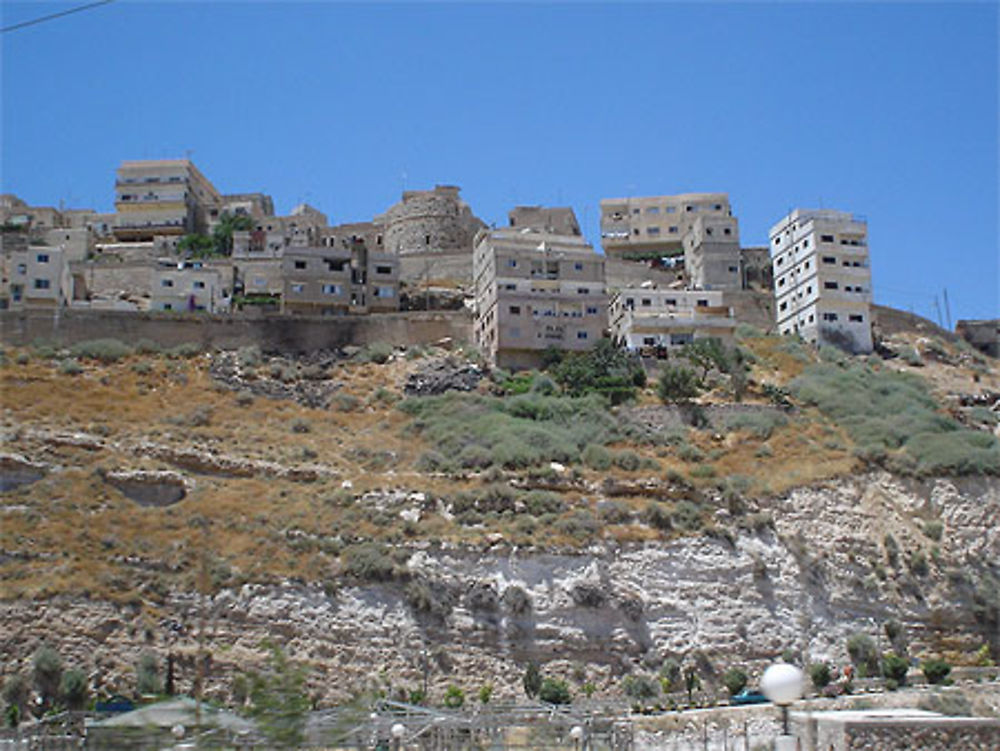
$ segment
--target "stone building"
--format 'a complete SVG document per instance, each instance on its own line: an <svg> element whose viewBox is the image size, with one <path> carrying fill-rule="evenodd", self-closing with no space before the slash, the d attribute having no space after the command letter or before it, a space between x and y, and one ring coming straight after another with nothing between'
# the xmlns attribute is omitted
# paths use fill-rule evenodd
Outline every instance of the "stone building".
<svg viewBox="0 0 1000 751"><path fill-rule="evenodd" d="M810 342L836 344L855 352L870 352L872 348L871 313L872 290L867 239L867 223L863 218L839 211L796 209L773 226L769 232L776 304L775 313L779 333L798 335Z"/></svg>
<svg viewBox="0 0 1000 751"><path fill-rule="evenodd" d="M508 213L509 227L514 228L527 228L558 235L581 236L582 232L573 209L568 207L517 206Z"/></svg>
<svg viewBox="0 0 1000 751"><path fill-rule="evenodd" d="M699 214L693 221L682 242L684 250L684 265L688 286L694 289L713 290L733 290L741 288L739 235L738 222L735 217L715 214Z"/></svg>
<svg viewBox="0 0 1000 751"><path fill-rule="evenodd" d="M978 350L994 358L1000 358L1000 319L994 319L985 320L959 320L956 324L956 333Z"/></svg>
<svg viewBox="0 0 1000 751"><path fill-rule="evenodd" d="M732 340L737 322L732 308L726 304L723 291L716 290L658 289L650 286L624 288L613 295L610 306L610 322L612 335L616 342L629 350L646 356L655 355L664 356L669 349L681 347L697 339L716 338L726 341Z"/></svg>
<svg viewBox="0 0 1000 751"><path fill-rule="evenodd" d="M0 256L0 309L49 308L59 308L68 305L73 297L73 282L65 252L61 247L22 245L18 246L8 245Z"/></svg>
<svg viewBox="0 0 1000 751"><path fill-rule="evenodd" d="M401 255L436 253L471 252L476 233L486 225L474 216L470 208L459 196L459 187L438 185L432 190L419 190L403 191L402 200L374 219L374 223L384 227L384 246L387 251Z"/></svg>
<svg viewBox="0 0 1000 751"><path fill-rule="evenodd" d="M475 342L488 361L504 368L527 368L539 366L545 350L551 347L574 351L590 349L604 334L607 327L607 292L605 284L605 261L581 236L548 234L527 227L481 231L477 237L473 259L475 286Z"/></svg>
<svg viewBox="0 0 1000 751"><path fill-rule="evenodd" d="M181 235L206 232L221 207L222 197L209 180L187 159L123 161L118 169L115 187L115 207L117 214L113 228L114 236L121 240L151 240L154 235Z"/></svg>
<svg viewBox="0 0 1000 751"><path fill-rule="evenodd" d="M282 297L282 311L289 314L308 315L340 315L348 313L389 312L399 309L399 271L398 258L389 253L369 251L363 241L355 241L348 247L291 247L285 251L282 261L283 292Z"/></svg>
<svg viewBox="0 0 1000 751"><path fill-rule="evenodd" d="M693 193L668 196L636 197L601 200L601 241L605 254L610 258L622 258L626 260L643 260L682 255L684 251L682 243L697 217L704 216L715 218L732 216L728 196L724 193Z"/></svg>
<svg viewBox="0 0 1000 751"><path fill-rule="evenodd" d="M212 313L229 310L230 297L228 285L223 270L198 261L182 261L180 262L159 262L151 270L149 289L150 300L149 305L150 310L159 311L195 312L200 311Z"/></svg>

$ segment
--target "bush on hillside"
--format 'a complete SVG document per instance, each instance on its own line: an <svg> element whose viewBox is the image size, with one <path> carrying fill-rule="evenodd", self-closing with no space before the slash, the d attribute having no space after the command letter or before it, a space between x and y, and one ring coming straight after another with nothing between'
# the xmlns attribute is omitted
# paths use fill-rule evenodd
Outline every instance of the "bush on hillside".
<svg viewBox="0 0 1000 751"><path fill-rule="evenodd" d="M606 398L614 405L635 398L636 389L646 384L646 374L640 360L608 339L602 339L591 350L580 353L568 353L557 363L550 366L549 371L552 377L560 386L565 394L578 397L590 394L598 394Z"/></svg>
<svg viewBox="0 0 1000 751"><path fill-rule="evenodd" d="M132 354L132 348L117 339L107 338L81 342L73 346L70 351L72 357L97 360L104 363L112 363Z"/></svg>
<svg viewBox="0 0 1000 751"><path fill-rule="evenodd" d="M753 412L740 412L726 415L723 420L723 425L727 431L746 431L763 440L769 439L775 429L787 424L787 418L781 413L769 411L755 411Z"/></svg>
<svg viewBox="0 0 1000 751"><path fill-rule="evenodd" d="M930 658L923 661L921 667L923 673L929 684L942 684L946 682L951 671L951 667L949 663L942 659L938 658Z"/></svg>

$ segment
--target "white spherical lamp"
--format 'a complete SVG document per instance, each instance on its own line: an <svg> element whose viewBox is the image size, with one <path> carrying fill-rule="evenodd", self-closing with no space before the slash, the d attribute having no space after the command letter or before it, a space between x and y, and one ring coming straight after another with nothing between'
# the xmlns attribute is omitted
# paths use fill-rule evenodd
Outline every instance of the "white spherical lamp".
<svg viewBox="0 0 1000 751"><path fill-rule="evenodd" d="M394 739L401 739L405 736L406 732L406 727L401 723L395 723L391 728L391 734Z"/></svg>
<svg viewBox="0 0 1000 751"><path fill-rule="evenodd" d="M761 689L765 696L776 705L787 706L802 697L804 691L805 679L803 671L793 665L785 663L778 663L767 668L762 677L760 684Z"/></svg>
<svg viewBox="0 0 1000 751"><path fill-rule="evenodd" d="M584 732L583 728L578 725L572 727L570 731L570 735L571 739L577 742L581 740L583 736Z"/></svg>

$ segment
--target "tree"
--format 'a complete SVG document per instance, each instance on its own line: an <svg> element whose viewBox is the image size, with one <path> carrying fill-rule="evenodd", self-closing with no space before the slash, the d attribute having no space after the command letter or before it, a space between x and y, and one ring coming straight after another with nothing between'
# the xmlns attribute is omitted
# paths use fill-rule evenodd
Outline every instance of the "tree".
<svg viewBox="0 0 1000 751"><path fill-rule="evenodd" d="M33 683L41 699L41 708L43 712L48 710L59 697L59 689L63 671L63 663L59 654L51 645L43 644L34 655L33 662Z"/></svg>
<svg viewBox="0 0 1000 751"><path fill-rule="evenodd" d="M727 670L723 675L722 680L730 696L734 696L744 689L748 682L747 674L741 668L735 667Z"/></svg>
<svg viewBox="0 0 1000 751"><path fill-rule="evenodd" d="M831 672L829 666L825 663L815 663L809 666L809 675L815 689L819 692L831 682Z"/></svg>
<svg viewBox="0 0 1000 751"><path fill-rule="evenodd" d="M493 689L492 683L486 683L480 688L478 696L480 703L484 705L488 703L492 697Z"/></svg>
<svg viewBox="0 0 1000 751"><path fill-rule="evenodd" d="M528 662L523 679L523 687L528 698L535 698L538 694L540 690L542 682L541 674L537 663L533 662Z"/></svg>
<svg viewBox="0 0 1000 751"><path fill-rule="evenodd" d="M663 370L658 385L658 394L663 402L685 402L700 395L702 387L701 382L693 370L680 366L666 366Z"/></svg>
<svg viewBox="0 0 1000 751"><path fill-rule="evenodd" d="M923 661L921 667L927 681L931 684L940 684L945 683L951 671L951 667L945 660L938 658L930 658Z"/></svg>
<svg viewBox="0 0 1000 751"><path fill-rule="evenodd" d="M705 381L710 370L714 368L726 373L729 369L729 356L720 340L716 338L706 338L695 340L685 346L681 351L680 355L685 358L694 366L701 369L700 381Z"/></svg>
<svg viewBox="0 0 1000 751"><path fill-rule="evenodd" d="M59 692L63 702L67 709L77 711L85 708L89 696L89 692L87 676L82 670L74 668L65 672L62 676Z"/></svg>
<svg viewBox="0 0 1000 751"><path fill-rule="evenodd" d="M594 392L605 395L614 405L635 397L636 388L645 385L646 375L641 362L634 356L608 339L601 339L590 351L579 353L568 353L558 362L552 365L549 372L565 393L571 396L580 396Z"/></svg>
<svg viewBox="0 0 1000 751"><path fill-rule="evenodd" d="M452 709L460 709L464 704L465 699L464 692L457 686L452 684L447 687L443 702L445 707Z"/></svg>
<svg viewBox="0 0 1000 751"><path fill-rule="evenodd" d="M279 748L298 748L303 742L306 717L311 705L304 690L305 670L290 663L282 650L277 645L267 644L271 652L267 668L263 672L250 675L251 689L250 693L251 715L256 719L260 729L273 745Z"/></svg>
<svg viewBox="0 0 1000 751"><path fill-rule="evenodd" d="M238 214L232 214L223 211L213 231L212 237L215 251L220 255L231 256L233 247L233 231L245 231L253 229L253 221L249 216Z"/></svg>
<svg viewBox="0 0 1000 751"><path fill-rule="evenodd" d="M539 692L539 699L544 702L552 704L569 704L572 700L570 692L566 681L553 678L545 678L542 682Z"/></svg>
<svg viewBox="0 0 1000 751"><path fill-rule="evenodd" d="M909 664L905 658L890 652L883 657L882 668L884 677L900 686L906 684L906 680Z"/></svg>
<svg viewBox="0 0 1000 751"><path fill-rule="evenodd" d="M688 704L693 703L693 693L701 687L701 681L697 673L693 667L689 667L684 672L684 682L688 697Z"/></svg>
<svg viewBox="0 0 1000 751"><path fill-rule="evenodd" d="M854 665L858 668L859 676L864 677L877 676L880 671L880 660L874 641L866 634L859 632L850 636L847 641L847 650Z"/></svg>
<svg viewBox="0 0 1000 751"><path fill-rule="evenodd" d="M674 658L670 657L665 660L660 669L661 683L664 693L675 690L680 686L681 678L681 667L679 662Z"/></svg>
<svg viewBox="0 0 1000 751"><path fill-rule="evenodd" d="M216 246L216 242L213 238L206 235L196 234L189 234L182 237L177 244L177 250L189 258L208 258L215 254Z"/></svg>
<svg viewBox="0 0 1000 751"><path fill-rule="evenodd" d="M137 678L136 690L139 695L159 694L162 690L162 686L159 675L157 658L152 652L144 652L140 657L136 668Z"/></svg>

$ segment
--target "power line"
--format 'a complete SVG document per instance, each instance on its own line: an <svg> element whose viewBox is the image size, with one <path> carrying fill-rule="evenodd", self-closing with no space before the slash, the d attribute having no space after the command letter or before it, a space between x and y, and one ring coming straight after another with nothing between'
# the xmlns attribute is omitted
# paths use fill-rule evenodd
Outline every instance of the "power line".
<svg viewBox="0 0 1000 751"><path fill-rule="evenodd" d="M114 0L98 0L97 2L93 2L80 6L62 11L15 24L6 27L0 28L0 33L5 33L29 26L38 24L75 13L83 11L114 2Z"/></svg>

